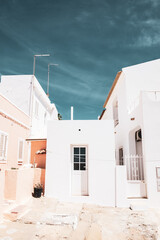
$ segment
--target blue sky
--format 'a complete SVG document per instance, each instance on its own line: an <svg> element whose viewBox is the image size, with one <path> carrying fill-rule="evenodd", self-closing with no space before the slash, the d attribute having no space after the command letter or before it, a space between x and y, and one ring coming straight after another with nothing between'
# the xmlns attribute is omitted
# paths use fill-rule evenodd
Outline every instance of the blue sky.
<svg viewBox="0 0 160 240"><path fill-rule="evenodd" d="M160 52L160 1L158 0L88 0L29 0L0 0L0 74L32 74L33 70L33 54L50 53L51 57L37 58L36 65L36 76L45 90L47 85L47 69L48 63L58 63L59 66L50 68L50 98L56 105L64 120L70 118L70 106L74 106L74 119L96 119L103 109L103 105L117 72L124 67L159 58Z"/></svg>

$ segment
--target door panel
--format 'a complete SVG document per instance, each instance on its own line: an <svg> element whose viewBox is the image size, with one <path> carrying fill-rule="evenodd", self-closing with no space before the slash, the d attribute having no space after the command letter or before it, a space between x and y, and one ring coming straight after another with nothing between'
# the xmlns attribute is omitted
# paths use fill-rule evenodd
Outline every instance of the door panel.
<svg viewBox="0 0 160 240"><path fill-rule="evenodd" d="M72 195L88 195L88 166L87 151L87 147L85 146L73 146L72 149Z"/></svg>

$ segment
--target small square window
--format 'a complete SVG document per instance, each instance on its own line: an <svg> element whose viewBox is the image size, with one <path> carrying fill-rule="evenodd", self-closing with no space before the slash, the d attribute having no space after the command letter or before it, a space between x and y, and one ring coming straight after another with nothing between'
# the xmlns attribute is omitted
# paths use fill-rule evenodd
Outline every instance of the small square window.
<svg viewBox="0 0 160 240"><path fill-rule="evenodd" d="M79 162L79 155L74 155L74 162Z"/></svg>
<svg viewBox="0 0 160 240"><path fill-rule="evenodd" d="M85 155L80 155L80 162L85 162L86 160L86 159Z"/></svg>
<svg viewBox="0 0 160 240"><path fill-rule="evenodd" d="M75 146L74 150L74 154L79 154L79 148L76 148Z"/></svg>
<svg viewBox="0 0 160 240"><path fill-rule="evenodd" d="M86 164L85 163L81 163L80 166L80 170L86 170Z"/></svg>
<svg viewBox="0 0 160 240"><path fill-rule="evenodd" d="M86 149L81 147L80 150L80 154L85 154L86 150Z"/></svg>
<svg viewBox="0 0 160 240"><path fill-rule="evenodd" d="M74 163L74 170L79 170L79 163Z"/></svg>

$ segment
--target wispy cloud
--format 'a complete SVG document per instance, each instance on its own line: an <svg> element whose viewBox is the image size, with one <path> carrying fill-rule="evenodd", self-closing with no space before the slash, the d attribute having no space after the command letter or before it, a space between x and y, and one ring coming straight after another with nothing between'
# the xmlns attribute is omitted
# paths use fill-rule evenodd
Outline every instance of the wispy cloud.
<svg viewBox="0 0 160 240"><path fill-rule="evenodd" d="M150 4L154 7L160 6L160 1L158 0L139 0L140 3L146 4L146 3Z"/></svg>
<svg viewBox="0 0 160 240"><path fill-rule="evenodd" d="M75 17L75 19L79 22L83 22L87 21L91 14L92 13L85 11L83 11L79 13L78 16Z"/></svg>
<svg viewBox="0 0 160 240"><path fill-rule="evenodd" d="M120 1L102 0L87 0L76 1L72 0L68 1L64 0L59 1L47 0L29 1L21 0L9 0L5 1L1 1L0 16L0 50L1 54L0 63L0 69L1 73L12 74L32 73L33 54L40 53L51 53L51 58L40 58L36 60L36 76L42 85L46 90L47 76L47 68L48 62L59 63L59 67L50 69L50 96L62 110L62 115L66 115L66 108L73 104L78 108L80 117L90 118L90 116L96 116L102 106L116 74L122 67L150 59L156 58L160 49L160 19L159 15L160 9L160 0L124 0Z"/></svg>
<svg viewBox="0 0 160 240"><path fill-rule="evenodd" d="M144 35L140 37L139 37L135 45L137 47L149 47L154 45L160 42L158 38L158 36L151 37L151 36Z"/></svg>
<svg viewBox="0 0 160 240"><path fill-rule="evenodd" d="M160 21L159 19L155 19L151 18L153 19L147 19L142 21L138 23L138 21L133 24L139 24L139 34L134 38L134 42L130 43L130 46L135 47L139 47L137 48L144 47L148 47L155 46L160 44Z"/></svg>
<svg viewBox="0 0 160 240"><path fill-rule="evenodd" d="M160 33L158 34L159 33L150 34L146 32L142 32L144 33L140 33L142 34L140 35L134 45L133 43L132 46L139 47L139 48L142 47L149 47L153 46L158 45L160 44Z"/></svg>
<svg viewBox="0 0 160 240"><path fill-rule="evenodd" d="M2 33L3 33L11 39L9 40L11 40L17 44L24 49L25 49L31 53L33 54L33 51L29 43L28 43L26 38L21 34L7 24L7 23L4 22L0 24L0 29Z"/></svg>
<svg viewBox="0 0 160 240"><path fill-rule="evenodd" d="M83 100L84 96L86 98L93 98L99 100L99 99L102 100L105 98L99 93L97 92L92 93L94 92L90 91L92 92L88 91L87 92L82 89L84 88L79 89L75 89L75 87L73 90L72 86L68 86L68 87L61 85L57 85L56 83L56 85L51 83L51 88L52 86L55 90L59 90L64 93L64 92L68 94L69 96L69 94L73 94L73 95L81 97Z"/></svg>

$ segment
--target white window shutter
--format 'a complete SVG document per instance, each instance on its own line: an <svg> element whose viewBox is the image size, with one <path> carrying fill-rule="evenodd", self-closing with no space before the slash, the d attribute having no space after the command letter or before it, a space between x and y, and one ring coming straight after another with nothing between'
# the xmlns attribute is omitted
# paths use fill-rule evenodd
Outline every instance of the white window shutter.
<svg viewBox="0 0 160 240"><path fill-rule="evenodd" d="M4 133L0 132L0 160L4 161L5 159L6 161L7 155L7 147L8 135Z"/></svg>
<svg viewBox="0 0 160 240"><path fill-rule="evenodd" d="M3 158L3 151L4 139L4 135L2 134L0 134L0 157Z"/></svg>
<svg viewBox="0 0 160 240"><path fill-rule="evenodd" d="M4 157L6 160L7 150L7 144L8 136L4 136Z"/></svg>
<svg viewBox="0 0 160 240"><path fill-rule="evenodd" d="M22 161L23 157L23 141L21 139L19 142L19 160Z"/></svg>

